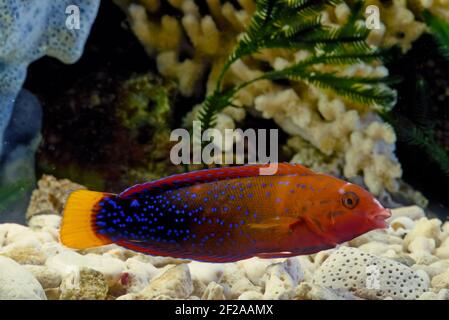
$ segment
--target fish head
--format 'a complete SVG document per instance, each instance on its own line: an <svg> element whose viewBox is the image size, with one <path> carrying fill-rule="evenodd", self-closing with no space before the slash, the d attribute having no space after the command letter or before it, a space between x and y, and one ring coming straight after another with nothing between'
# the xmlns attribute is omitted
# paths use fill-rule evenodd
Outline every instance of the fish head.
<svg viewBox="0 0 449 320"><path fill-rule="evenodd" d="M372 230L386 228L387 224L385 220L391 216L390 210L384 208L374 196L366 190L359 186L351 183L344 182L332 191L333 196L334 195L331 207L326 210L324 218L326 221L327 228L326 233L338 243L350 240L360 235Z"/></svg>

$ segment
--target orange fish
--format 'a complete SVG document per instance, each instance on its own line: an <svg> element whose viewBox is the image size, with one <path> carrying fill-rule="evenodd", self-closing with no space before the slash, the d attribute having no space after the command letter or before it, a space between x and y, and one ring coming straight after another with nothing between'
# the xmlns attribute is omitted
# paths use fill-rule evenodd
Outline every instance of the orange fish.
<svg viewBox="0 0 449 320"><path fill-rule="evenodd" d="M66 205L61 230L61 240L66 246L79 249L115 243L126 248L154 255L167 256L211 262L230 262L252 257L273 258L310 254L333 247L371 230L386 227L385 219L391 215L370 193L358 186L328 175L316 173L298 164L279 164L276 175L259 175L259 169L267 165L253 165L203 170L172 176L132 187L118 195L82 190L71 193Z"/></svg>

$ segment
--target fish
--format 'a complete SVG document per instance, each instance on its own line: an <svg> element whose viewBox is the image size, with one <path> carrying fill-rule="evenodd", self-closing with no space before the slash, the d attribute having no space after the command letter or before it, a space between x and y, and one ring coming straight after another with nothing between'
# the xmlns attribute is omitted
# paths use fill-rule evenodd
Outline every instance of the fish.
<svg viewBox="0 0 449 320"><path fill-rule="evenodd" d="M65 246L76 249L85 249L114 243L125 248L151 255L218 263L232 262L253 257L266 258L279 258L310 254L334 247L372 230L386 228L386 220L391 214L390 209L385 209L373 195L361 187L329 175L315 172L299 164L279 163L275 175L261 175L260 170L268 165L257 164L201 170L174 175L128 188L119 194L82 190L71 193L64 208L60 234L61 241Z"/></svg>

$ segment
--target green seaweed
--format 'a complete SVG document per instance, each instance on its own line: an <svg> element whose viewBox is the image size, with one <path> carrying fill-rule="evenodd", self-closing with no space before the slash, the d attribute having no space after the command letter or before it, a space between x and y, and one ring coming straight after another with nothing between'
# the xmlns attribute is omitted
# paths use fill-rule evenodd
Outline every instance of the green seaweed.
<svg viewBox="0 0 449 320"><path fill-rule="evenodd" d="M435 125L429 110L431 102L429 98L429 88L424 78L419 78L416 83L416 96L413 103L410 117L406 117L397 113L383 114L384 118L394 126L399 138L408 144L419 148L449 177L449 154L445 148L439 144L435 136ZM431 34L438 45L439 52L445 59L449 61L449 23L439 17L432 14L427 10L423 10L422 15L431 32Z"/></svg>
<svg viewBox="0 0 449 320"><path fill-rule="evenodd" d="M382 114L384 119L394 126L396 132L401 140L410 145L415 146L422 150L427 156L431 160L438 165L441 170L449 177L449 153L435 140L434 124L429 113L431 100L429 102L428 93L429 89L426 82L422 77L416 82L416 97L414 105L413 104L412 114L410 118L404 116L397 113Z"/></svg>
<svg viewBox="0 0 449 320"><path fill-rule="evenodd" d="M21 180L16 182L8 184L5 185L0 187L0 212L4 211L7 207L22 195L29 186L30 185L29 181Z"/></svg>
<svg viewBox="0 0 449 320"><path fill-rule="evenodd" d="M259 80L300 80L324 89L331 89L340 95L362 104L372 104L382 110L390 110L396 100L396 93L388 87L390 79L383 77L352 77L342 76L333 71L328 72L320 71L316 66L327 65L349 65L362 62L372 62L381 60L385 57L384 53L368 45L365 40L369 32L364 23L359 23L363 2L357 0L352 6L352 13L343 26L331 27L324 25L321 20L321 13L327 6L334 6L345 1L336 0L259 0L251 22L246 32L237 44L234 50L225 63L218 78L215 88L203 103L199 115L203 130L213 127L216 123L216 114L228 106L233 104L233 98L238 91ZM281 70L275 70L267 71L261 76L241 84L229 87L223 87L223 80L231 65L238 60L252 55L264 49L281 49L295 51L302 49L307 49L312 53L311 57L293 64Z"/></svg>
<svg viewBox="0 0 449 320"><path fill-rule="evenodd" d="M432 35L438 44L440 52L448 61L449 59L449 23L441 18L432 14L427 10L425 10L422 15L431 32Z"/></svg>

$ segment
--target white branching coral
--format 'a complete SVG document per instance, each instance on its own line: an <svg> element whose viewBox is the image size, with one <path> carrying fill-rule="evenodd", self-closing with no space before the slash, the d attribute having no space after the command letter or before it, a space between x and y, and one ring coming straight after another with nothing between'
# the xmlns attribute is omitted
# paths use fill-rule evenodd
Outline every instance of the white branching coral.
<svg viewBox="0 0 449 320"><path fill-rule="evenodd" d="M272 94L262 95L256 98L255 107L265 118L273 118L282 129L293 136L299 136L308 141L323 154L333 158L332 162L335 174L335 163L343 163L342 168L343 174L348 178L353 178L363 173L365 183L372 192L378 194L382 191L384 187L391 191L397 191L396 179L402 174L400 165L394 155L394 145L396 138L394 132L390 126L384 123L372 112L368 112L362 115L355 110L347 109L343 101L338 97L331 98L320 90L309 88L308 93L301 99L292 88ZM298 155L292 159L300 161L302 157ZM304 151L298 150L298 154L303 154Z"/></svg>
<svg viewBox="0 0 449 320"><path fill-rule="evenodd" d="M371 107L361 107L333 94L303 82L293 81L287 86L264 80L255 83L238 92L234 104L244 107L245 111L274 121L291 136L304 140L326 157L328 162L320 168L341 174L349 178L362 175L367 186L373 193L380 194L384 189L397 191L397 180L402 174L400 165L394 154L395 132L377 116ZM162 75L177 80L182 94L190 97L205 79L207 92L211 91L226 59L245 30L255 9L255 0L238 0L235 5L228 1L208 0L200 6L194 0L169 0L163 4L158 0L116 0L128 14L132 29L149 54L155 57L159 71ZM381 29L372 31L368 39L369 44L384 46L398 45L405 51L409 49L412 42L425 31L425 25L417 20L411 8L413 2L443 16L447 10L447 0L417 1L393 0L386 4L378 0L366 0L365 5L376 5L380 8ZM238 61L233 64L226 75L223 85L234 85L259 77L267 66L278 70L309 56L310 52L303 50L293 54L280 50L265 50L247 59ZM352 76L388 75L388 70L380 65L360 64L332 70L341 75ZM347 20L352 10L344 3L322 12L323 23L331 25L343 25ZM235 122L245 118L242 114L234 115L225 111L218 115L218 127L235 128ZM292 161L302 161L304 151L298 150ZM197 113L195 109L188 117L191 121Z"/></svg>

